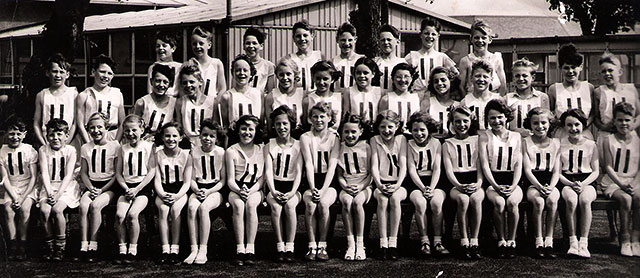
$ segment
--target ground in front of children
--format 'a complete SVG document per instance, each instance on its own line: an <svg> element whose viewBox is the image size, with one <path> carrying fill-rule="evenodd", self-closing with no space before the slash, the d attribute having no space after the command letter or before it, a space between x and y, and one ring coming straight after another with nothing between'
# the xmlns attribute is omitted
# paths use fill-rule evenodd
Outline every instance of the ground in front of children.
<svg viewBox="0 0 640 278"><path fill-rule="evenodd" d="M211 235L209 251L209 262L204 265L157 265L154 260L155 256L159 251L157 233L153 231L150 240L152 244L145 247L146 237L143 232L139 254L143 259L131 265L114 265L110 259L116 251L117 243L109 243L112 232L102 234L100 245L102 261L94 263L73 262L70 257L77 253L79 238L76 215L72 215L68 257L64 263L45 262L39 259L33 258L26 262L9 262L0 273L7 271L10 277L201 277L205 276L226 277L407 277L595 277L640 277L640 258L629 258L620 256L616 241L610 240L607 218L604 211L595 211L589 247L593 258L586 260L565 258L566 244L562 239L561 229L557 226L554 245L559 256L554 260L538 260L531 258L524 242L518 247L518 256L511 260L501 260L493 258L495 241L481 242L484 259L477 261L464 261L453 256L440 259L418 259L414 256L418 251L418 235L413 222L410 241L400 241L401 258L397 261L380 261L373 258L373 254L368 254L369 258L363 262L349 262L342 260L346 246L342 223L338 215L333 241L329 243L331 260L327 262L306 262L302 260L307 247L303 216L299 216L298 233L296 240L296 263L285 264L272 262L275 252L275 243L269 216L261 216L256 248L259 260L254 265L237 267L231 264L230 260L235 250L234 239L219 219L214 222L214 231ZM366 244L368 253L375 253L378 244L376 220L374 216L370 239ZM186 232L180 254L186 256L189 250ZM455 255L457 241L448 245ZM41 242L39 236L34 234L34 243ZM36 246L32 246L30 254L37 253ZM454 229L454 239L459 237Z"/></svg>

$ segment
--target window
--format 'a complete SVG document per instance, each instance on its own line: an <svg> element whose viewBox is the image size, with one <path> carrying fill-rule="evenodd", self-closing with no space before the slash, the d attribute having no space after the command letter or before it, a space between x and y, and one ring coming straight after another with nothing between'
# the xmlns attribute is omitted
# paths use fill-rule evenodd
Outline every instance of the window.
<svg viewBox="0 0 640 278"><path fill-rule="evenodd" d="M131 32L118 32L112 34L112 57L116 63L116 74L121 74L132 73L131 68L132 68L131 53L132 42L131 41Z"/></svg>

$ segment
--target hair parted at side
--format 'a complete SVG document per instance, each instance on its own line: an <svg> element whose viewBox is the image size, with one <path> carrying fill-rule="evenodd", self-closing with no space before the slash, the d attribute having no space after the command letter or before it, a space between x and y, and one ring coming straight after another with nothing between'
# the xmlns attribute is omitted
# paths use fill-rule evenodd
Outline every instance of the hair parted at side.
<svg viewBox="0 0 640 278"><path fill-rule="evenodd" d="M421 33L427 27L434 27L439 34L441 30L441 25L437 20L430 17L427 17L421 21L421 25L420 29Z"/></svg>
<svg viewBox="0 0 640 278"><path fill-rule="evenodd" d="M356 60L355 64L354 65L354 71L355 73L355 68L359 66L359 65L363 65L369 68L369 69L374 75L373 79L371 80L378 80L382 75L376 62L372 59L365 56Z"/></svg>
<svg viewBox="0 0 640 278"><path fill-rule="evenodd" d="M634 117L635 115L635 111L634 107L630 103L624 102L618 102L613 108L613 119L615 119L618 113L622 113L626 115Z"/></svg>
<svg viewBox="0 0 640 278"><path fill-rule="evenodd" d="M379 134L379 127L382 122L382 121L386 120L391 122L395 124L397 127L396 131L396 135L401 133L403 122L401 116L399 115L395 112L391 110L385 110L380 112L377 116L373 126L375 134Z"/></svg>
<svg viewBox="0 0 640 278"><path fill-rule="evenodd" d="M235 123L234 128L235 136L240 137L240 130L241 126L246 126L250 124L251 123L255 124L255 134L253 139L253 143L256 144L260 144L263 137L262 130L262 126L258 117L254 115L250 115L248 114L246 115L242 115Z"/></svg>
<svg viewBox="0 0 640 278"><path fill-rule="evenodd" d="M183 79L183 75L187 75L188 76L190 75L196 77L196 79L200 81L200 83L204 83L204 82L201 71L199 62L194 58L192 58L184 62L180 68L178 78L178 83L181 84Z"/></svg>
<svg viewBox="0 0 640 278"><path fill-rule="evenodd" d="M274 123L277 116L282 115L286 115L290 125L290 128L293 128L297 126L297 121L295 112L290 108L286 105L282 105L273 110L269 116L272 123Z"/></svg>
<svg viewBox="0 0 640 278"><path fill-rule="evenodd" d="M310 109L309 117L311 117L312 116L314 111L315 111L326 114L330 119L328 126L332 126L336 123L337 113L336 111L332 109L331 104L328 103L323 101L321 101L317 103Z"/></svg>
<svg viewBox="0 0 640 278"><path fill-rule="evenodd" d="M478 19L472 24L471 29L471 33L472 35L474 31L477 31L481 33L490 37L494 37L494 33L490 27L486 22L481 19Z"/></svg>
<svg viewBox="0 0 640 278"><path fill-rule="evenodd" d="M414 113L409 117L406 127L410 132L412 129L413 124L418 123L424 123L430 135L438 132L438 129L440 125L440 122L432 118L427 112L422 111L418 111Z"/></svg>
<svg viewBox="0 0 640 278"><path fill-rule="evenodd" d="M200 26L196 26L192 31L192 35L195 35L206 39L210 42L214 41L213 40L213 36L211 32Z"/></svg>
<svg viewBox="0 0 640 278"><path fill-rule="evenodd" d="M555 129L558 125L559 123L553 112L548 109L541 107L535 107L528 111L528 112L523 122L523 128L530 130L533 130L532 123L531 123L533 116L546 115L549 122L550 127L547 133L548 138L549 137L553 136L551 131Z"/></svg>
<svg viewBox="0 0 640 278"><path fill-rule="evenodd" d="M169 32L162 31L158 31L155 35L155 39L163 42L168 44L172 47L177 47L177 39L175 35Z"/></svg>
<svg viewBox="0 0 640 278"><path fill-rule="evenodd" d="M275 69L276 76L282 68L286 67L290 68L293 72L296 78L300 75L300 71L299 68L295 62L295 61L288 56L286 56L277 61Z"/></svg>
<svg viewBox="0 0 640 278"><path fill-rule="evenodd" d="M112 58L106 55L102 54L101 54L94 58L94 60L92 65L92 69L96 71L101 64L105 64L109 66L115 73L116 69L116 64Z"/></svg>
<svg viewBox="0 0 640 278"><path fill-rule="evenodd" d="M400 37L400 33L398 29L392 25L388 24L385 24L380 27L379 33L388 32L392 34L392 36L399 40Z"/></svg>
<svg viewBox="0 0 640 278"><path fill-rule="evenodd" d="M533 62L528 59L527 57L524 57L517 60L512 63L512 69L519 68L529 68L529 71L532 75L538 70L539 66Z"/></svg>
<svg viewBox="0 0 640 278"><path fill-rule="evenodd" d="M109 119L107 115L105 113L101 112L93 112L95 113L91 114L87 121L86 128L88 129L91 122L96 121L103 121L103 124L105 128L108 126Z"/></svg>
<svg viewBox="0 0 640 278"><path fill-rule="evenodd" d="M6 131L12 130L16 130L22 132L23 132L27 131L27 127L25 121L21 118L17 116L13 115L8 117L9 118L4 125Z"/></svg>
<svg viewBox="0 0 640 278"><path fill-rule="evenodd" d="M491 74L492 72L493 74L493 66L487 61L483 59L480 59L472 63L472 73L479 69L481 69Z"/></svg>
<svg viewBox="0 0 640 278"><path fill-rule="evenodd" d="M342 72L338 70L332 62L328 60L322 60L317 62L311 67L310 72L311 70L311 74L313 77L316 73L324 71L328 71L330 75L332 78L332 82L334 82L344 75Z"/></svg>
<svg viewBox="0 0 640 278"><path fill-rule="evenodd" d="M257 40L259 44L263 44L264 43L266 38L266 34L260 30L254 27L249 27L245 32L243 36L243 41L246 41L247 37L250 36L254 36Z"/></svg>
<svg viewBox="0 0 640 278"><path fill-rule="evenodd" d="M144 120L141 116L134 114L128 114L124 119L122 123L122 125L129 123L136 123L138 124L140 128L144 130L145 126L145 124Z"/></svg>
<svg viewBox="0 0 640 278"><path fill-rule="evenodd" d="M169 81L169 87L173 86L175 77L175 74L174 69L166 65L160 64L158 63L153 65L151 78L155 78L155 74L159 73L165 76Z"/></svg>
<svg viewBox="0 0 640 278"><path fill-rule="evenodd" d="M61 53L56 53L49 57L46 64L46 70L49 71L53 68L53 64L56 64L61 68L68 72L70 70L71 66L70 64L64 57Z"/></svg>
<svg viewBox="0 0 640 278"><path fill-rule="evenodd" d="M294 24L292 27L292 31L294 34L297 29L301 29L311 32L309 33L313 33L314 29L306 19L302 19Z"/></svg>
<svg viewBox="0 0 640 278"><path fill-rule="evenodd" d="M504 100L500 98L501 99L493 99L488 102L485 106L484 113L484 121L488 123L488 115L490 110L493 110L505 115L507 122L511 122L514 118L514 113L513 109L509 106L507 104Z"/></svg>
<svg viewBox="0 0 640 278"><path fill-rule="evenodd" d="M457 105L459 106L455 106L449 111L448 116L448 122L452 124L456 124L454 122L454 117L456 113L469 117L470 121L470 125L468 130L468 134L471 135L477 135L477 131L479 130L479 120L470 108L463 105Z"/></svg>
<svg viewBox="0 0 640 278"><path fill-rule="evenodd" d="M436 94L436 91L434 87L434 76L437 74L444 73L447 77L450 82L450 83L454 80L454 76L453 72L449 69L445 67L440 66L436 66L438 67L433 68L430 73L429 76L429 82L427 86L427 91L434 95ZM451 85L450 86L449 91L451 91Z"/></svg>
<svg viewBox="0 0 640 278"><path fill-rule="evenodd" d="M586 128L587 122L587 118L583 111L581 109L577 108L573 108L564 112L560 117L560 122L563 127L564 127L566 123L566 119L569 117L573 117L577 119L582 123L583 129Z"/></svg>
<svg viewBox="0 0 640 278"><path fill-rule="evenodd" d="M599 61L599 65L601 65L605 63L609 63L618 66L616 67L621 67L621 62L619 58L617 56L610 52L606 51L600 58Z"/></svg>
<svg viewBox="0 0 640 278"><path fill-rule="evenodd" d="M353 36L356 37L357 35L357 31L355 27L356 26L354 26L348 22L344 22L343 24L338 27L336 34L336 39L337 39L344 33L349 33Z"/></svg>

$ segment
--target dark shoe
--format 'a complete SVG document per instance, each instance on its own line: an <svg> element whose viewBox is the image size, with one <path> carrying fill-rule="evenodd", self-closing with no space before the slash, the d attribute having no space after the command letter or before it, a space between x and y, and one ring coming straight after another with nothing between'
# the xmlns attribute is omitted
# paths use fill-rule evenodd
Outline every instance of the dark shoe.
<svg viewBox="0 0 640 278"><path fill-rule="evenodd" d="M26 243L25 242L21 242L18 244L17 251L15 258L18 261L22 261L26 260L27 256L26 255L26 251L25 247Z"/></svg>
<svg viewBox="0 0 640 278"><path fill-rule="evenodd" d="M326 247L319 247L317 250L316 259L320 261L328 261L329 259L328 252L327 254Z"/></svg>
<svg viewBox="0 0 640 278"><path fill-rule="evenodd" d="M136 256L132 254L127 254L123 257L122 262L123 264L128 265L133 264L135 262L136 258Z"/></svg>
<svg viewBox="0 0 640 278"><path fill-rule="evenodd" d="M284 261L287 262L294 262L295 260L294 252L290 251L286 252L285 253Z"/></svg>
<svg viewBox="0 0 640 278"><path fill-rule="evenodd" d="M545 248L541 246L535 248L534 258L538 259L542 259L546 257L545 250Z"/></svg>
<svg viewBox="0 0 640 278"><path fill-rule="evenodd" d="M56 247L56 249L51 260L53 261L60 262L64 260L64 255L65 249L60 247Z"/></svg>
<svg viewBox="0 0 640 278"><path fill-rule="evenodd" d="M275 259L276 262L280 262L281 263L285 261L285 252L280 252L282 251L278 252L277 253Z"/></svg>
<svg viewBox="0 0 640 278"><path fill-rule="evenodd" d="M121 253L119 253L115 258L113 261L114 264L119 265L120 265L124 263L124 258L128 255Z"/></svg>
<svg viewBox="0 0 640 278"><path fill-rule="evenodd" d="M387 258L389 260L397 260L398 258L398 249L394 247L390 247L389 249L388 247Z"/></svg>
<svg viewBox="0 0 640 278"><path fill-rule="evenodd" d="M246 265L254 265L255 263L255 254L251 253L247 253L245 254L244 263Z"/></svg>
<svg viewBox="0 0 640 278"><path fill-rule="evenodd" d="M97 250L92 250L87 252L86 262L92 263L97 261L98 259L97 254Z"/></svg>
<svg viewBox="0 0 640 278"><path fill-rule="evenodd" d="M505 246L498 246L496 254L496 258L501 259L502 259L506 258L507 254L507 247Z"/></svg>
<svg viewBox="0 0 640 278"><path fill-rule="evenodd" d="M16 259L17 249L17 245L18 245L16 240L9 240L11 241L7 242L7 260L11 261L15 261Z"/></svg>
<svg viewBox="0 0 640 278"><path fill-rule="evenodd" d="M244 253L237 253L234 258L233 263L237 266L242 266L244 265L245 255Z"/></svg>
<svg viewBox="0 0 640 278"><path fill-rule="evenodd" d="M470 247L468 246L462 246L461 258L467 260L468 260L472 259Z"/></svg>
<svg viewBox="0 0 640 278"><path fill-rule="evenodd" d="M380 260L386 260L388 256L387 254L388 252L388 248L383 248L385 247L381 248L380 248L378 252L379 252L377 258Z"/></svg>
<svg viewBox="0 0 640 278"><path fill-rule="evenodd" d="M170 264L175 265L179 265L183 262L179 259L179 255L174 253L173 252L170 256Z"/></svg>
<svg viewBox="0 0 640 278"><path fill-rule="evenodd" d="M482 257L480 253L479 247L476 244L475 246L471 246L469 249L469 251L471 259L475 260L479 260L483 258Z"/></svg>
<svg viewBox="0 0 640 278"><path fill-rule="evenodd" d="M308 251L305 256L305 260L308 261L315 261L316 259L317 250L313 248L310 247L308 250Z"/></svg>
<svg viewBox="0 0 640 278"><path fill-rule="evenodd" d="M431 248L429 244L427 243L422 243L421 247L420 252L421 257L426 258L432 255Z"/></svg>
<svg viewBox="0 0 640 278"><path fill-rule="evenodd" d="M51 261L53 258L55 251L53 244L45 247L45 251L44 254L43 259L47 261Z"/></svg>
<svg viewBox="0 0 640 278"><path fill-rule="evenodd" d="M451 254L450 253L443 245L441 242L439 242L435 244L432 251L435 256L437 257L441 257L447 255Z"/></svg>
<svg viewBox="0 0 640 278"><path fill-rule="evenodd" d="M159 258L157 262L157 264L162 265L168 264L170 260L170 254L168 253L162 253Z"/></svg>
<svg viewBox="0 0 640 278"><path fill-rule="evenodd" d="M553 247L549 246L548 247L544 247L544 250L545 258L549 259L553 259L557 258L557 254L556 256L554 253Z"/></svg>
<svg viewBox="0 0 640 278"><path fill-rule="evenodd" d="M506 258L511 259L515 258L516 256L516 247L514 246L510 246L512 247L507 247Z"/></svg>

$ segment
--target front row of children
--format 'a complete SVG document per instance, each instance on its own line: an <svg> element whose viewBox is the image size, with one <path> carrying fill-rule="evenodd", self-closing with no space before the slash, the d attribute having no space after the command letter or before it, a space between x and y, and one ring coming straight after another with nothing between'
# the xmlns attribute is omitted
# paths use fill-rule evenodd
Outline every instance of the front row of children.
<svg viewBox="0 0 640 278"><path fill-rule="evenodd" d="M340 200L347 237L345 260L365 260L363 206L373 197L377 202L377 210L381 259L396 259L401 200L408 198L415 205L423 255L440 255L450 253L442 244L442 205L447 195L455 202L464 258L479 259L478 237L484 197L491 201L498 240L498 257L514 257L516 229L519 220L518 205L524 196L533 204L535 235L535 256L553 258L553 234L559 198L564 200L570 246L567 254L589 258L588 237L591 221L591 203L596 197L595 181L600 169L596 144L582 135L587 119L580 109L570 109L560 116L560 125L569 136L560 140L548 136L556 119L549 110L537 107L528 112L524 125L533 135L522 139L521 134L506 128L514 113L503 100L491 100L486 104L484 116L489 128L486 132L478 132L477 115L465 106L454 107L448 114L453 136L442 143L434 136L440 124L423 112L412 113L406 126L411 135L399 132L402 125L401 116L390 110L382 111L375 119L373 138L363 140L364 123L360 115L347 115L337 133L328 127L334 120L334 113L328 103L320 102L312 106L309 118L312 128L297 140L290 133L297 125L295 112L283 105L273 111L269 118L277 135L265 145L259 144L262 128L254 115L243 115L235 124L239 141L225 150L215 144L223 131L218 124L208 120L203 122L198 145L190 151L178 147L184 135L180 125L172 122L162 126L156 140L158 147L142 139L145 125L139 116L129 115L123 122L123 133L127 143L122 145L106 139L106 117L100 113L92 114L86 127L92 140L81 147L80 187L75 178L76 149L66 144L70 126L63 120L55 118L46 124L47 143L37 152L23 141L26 131L25 124L17 120L8 125L8 144L2 147L0 163L6 189L6 213L13 256L25 259L26 232L31 206L38 201L46 233L47 258L58 261L64 258L66 228L65 209L79 206L82 258L95 261L98 247L97 240L103 207L117 200L117 228L119 239L119 262L132 262L138 253L139 215L151 200L159 211L158 223L162 248L161 263L178 263L181 211L187 204L191 251L184 264L205 264L210 226L209 212L225 202L232 207L233 229L237 244L236 265L253 264L258 220L256 210L266 194L277 242L277 261L292 261L296 228L296 205L304 201L309 244L305 260L328 260L327 247L329 208L336 199ZM634 185L639 182L640 140L632 128L635 112L629 103L617 103L613 110L614 133L604 137L602 159L606 160L602 182L603 193L620 202L622 254L640 256L640 195L634 193ZM427 234L427 206L432 214L433 244ZM42 186L36 186L37 164Z"/></svg>

